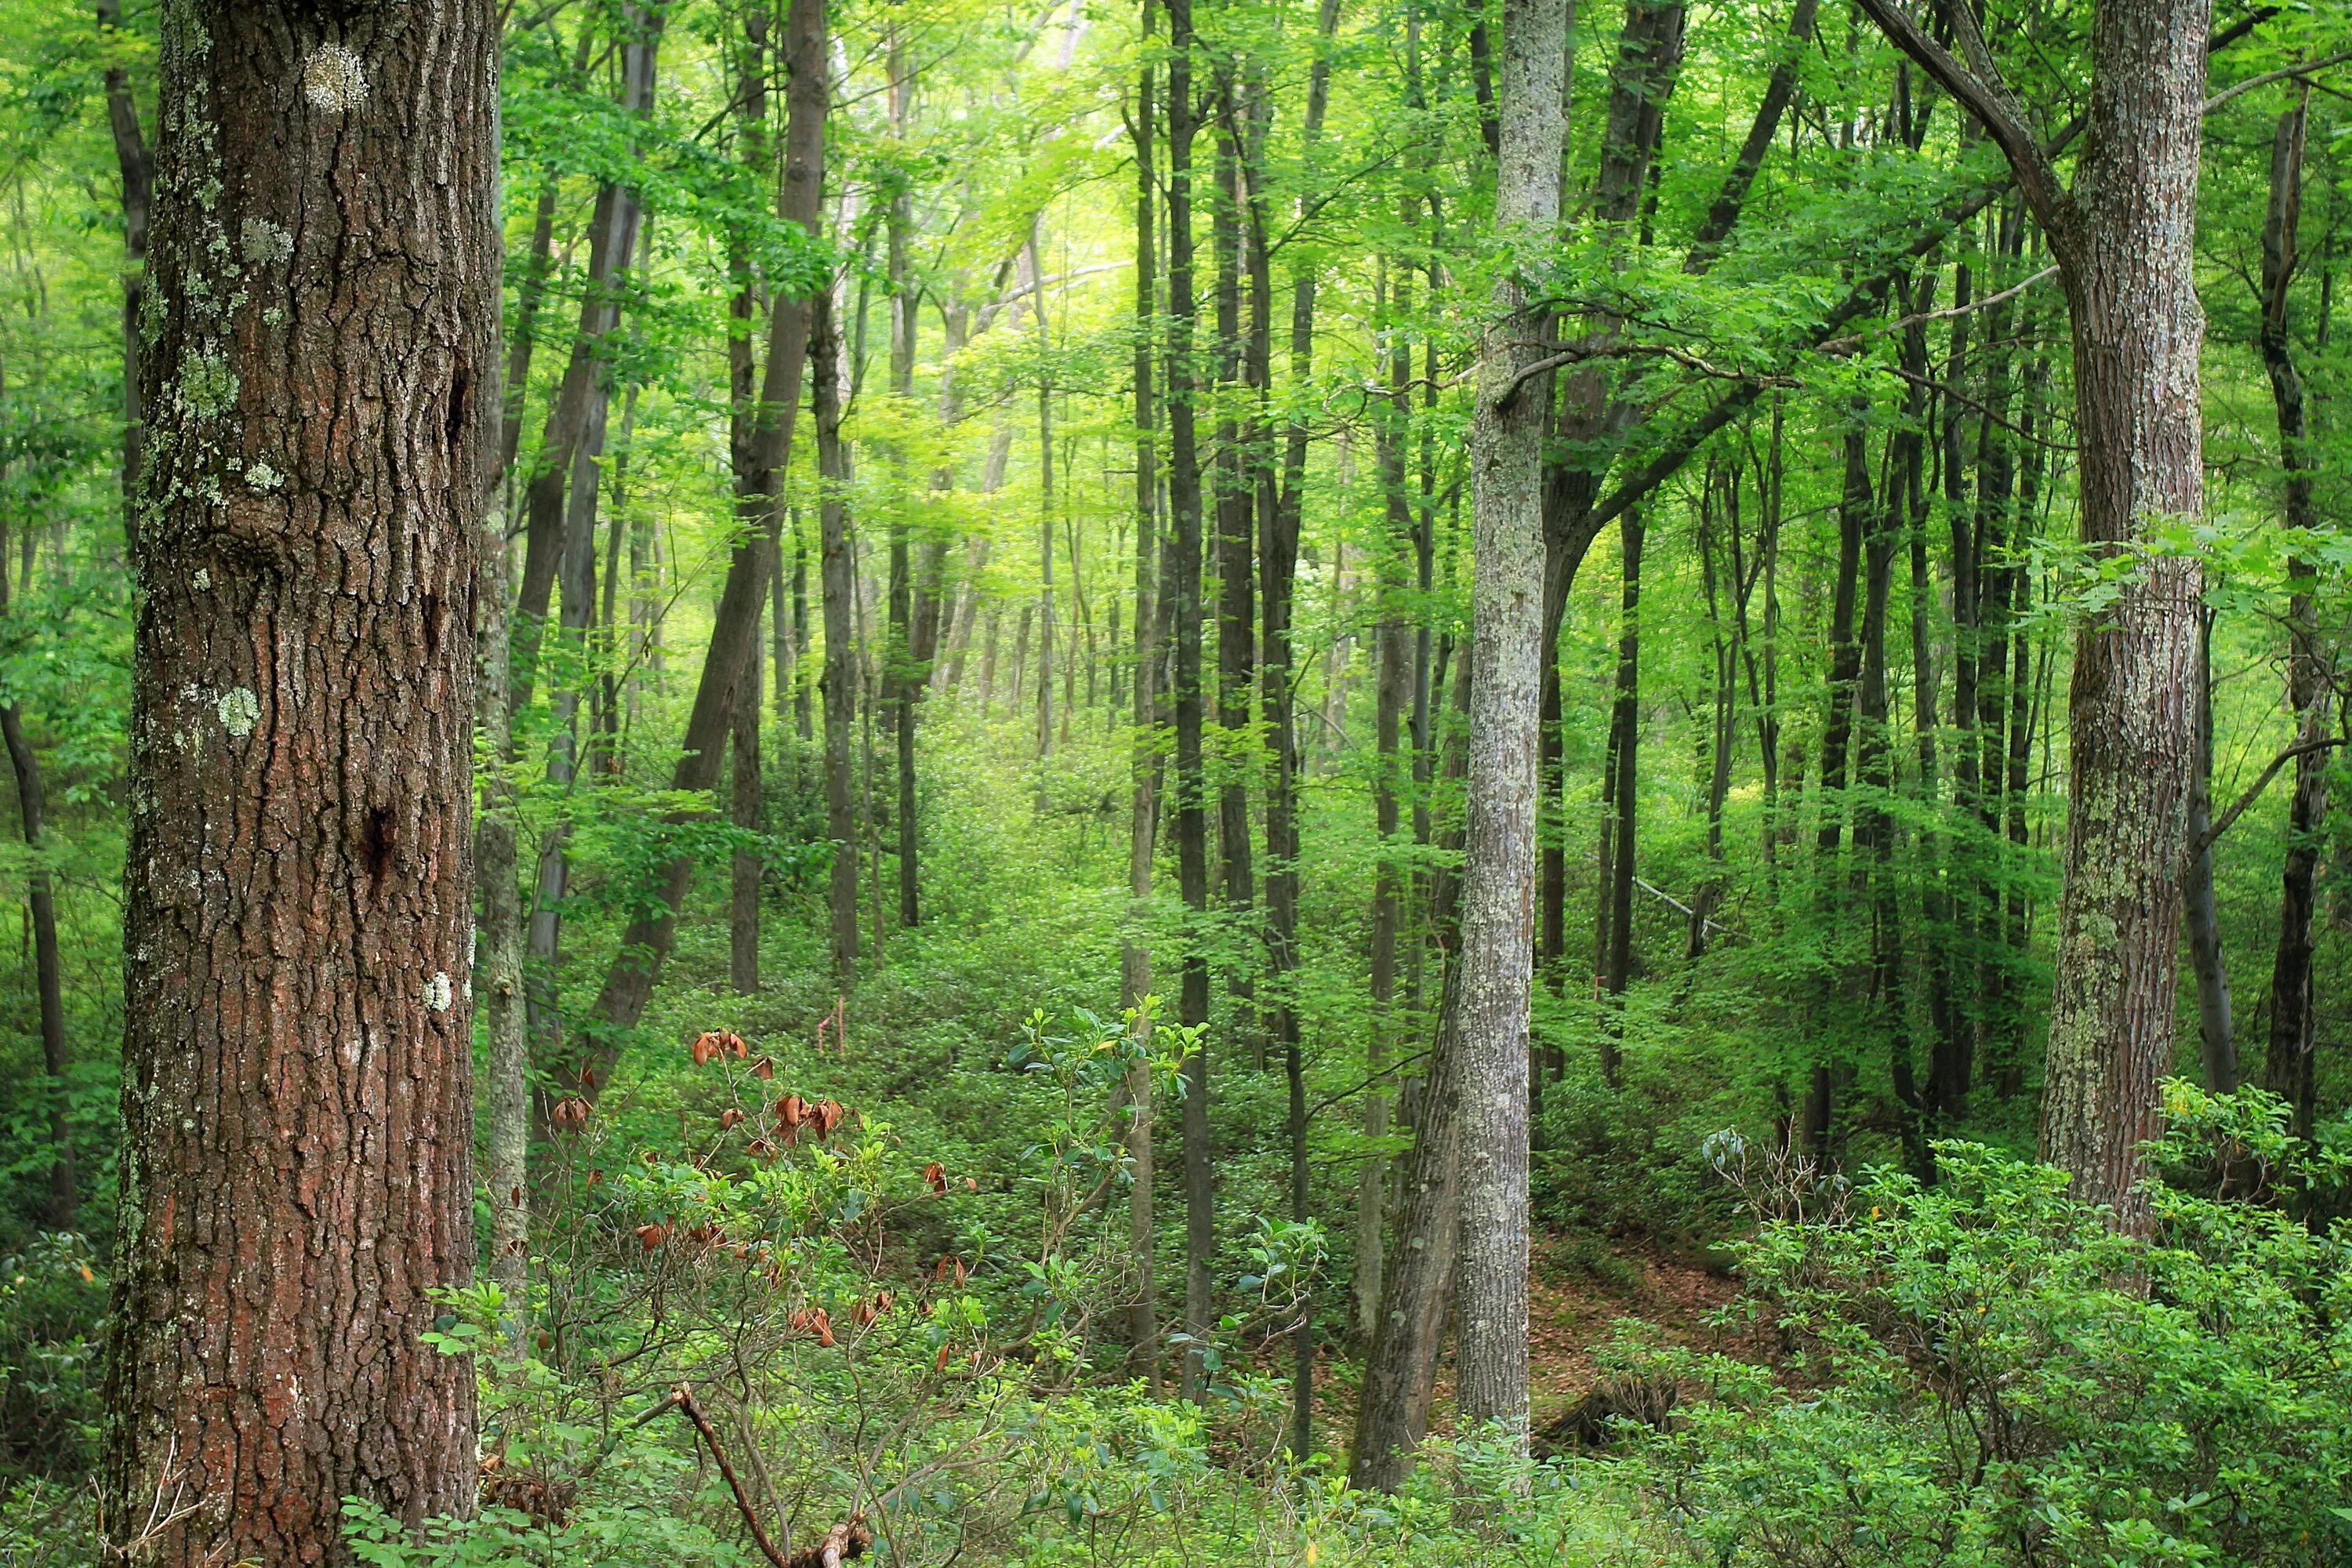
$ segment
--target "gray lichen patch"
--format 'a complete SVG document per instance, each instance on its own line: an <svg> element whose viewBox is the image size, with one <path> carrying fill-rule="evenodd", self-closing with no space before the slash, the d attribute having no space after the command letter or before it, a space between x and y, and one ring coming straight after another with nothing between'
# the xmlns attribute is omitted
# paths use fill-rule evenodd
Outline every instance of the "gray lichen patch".
<svg viewBox="0 0 2352 1568"><path fill-rule="evenodd" d="M181 411L194 418L209 419L228 412L238 392L238 380L223 355L197 352L192 349L183 356L180 377L174 394Z"/></svg>
<svg viewBox="0 0 2352 1568"><path fill-rule="evenodd" d="M293 255L293 242L288 231L268 219L256 216L247 216L242 223L240 232L241 246L246 260L258 266L267 266L286 260Z"/></svg>
<svg viewBox="0 0 2352 1568"><path fill-rule="evenodd" d="M241 739L249 735L257 725L260 713L259 700L252 689L240 686L222 694L215 704L218 716L225 731L233 737Z"/></svg>
<svg viewBox="0 0 2352 1568"><path fill-rule="evenodd" d="M305 96L315 107L332 112L346 112L364 103L369 90L362 60L355 53L339 44L321 44L305 64L303 79Z"/></svg>

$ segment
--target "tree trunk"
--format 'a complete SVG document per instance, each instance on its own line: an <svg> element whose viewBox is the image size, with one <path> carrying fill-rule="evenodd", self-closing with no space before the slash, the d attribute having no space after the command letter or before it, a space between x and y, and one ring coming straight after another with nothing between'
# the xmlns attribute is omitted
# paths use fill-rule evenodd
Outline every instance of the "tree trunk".
<svg viewBox="0 0 2352 1568"><path fill-rule="evenodd" d="M840 351L832 290L826 287L815 295L809 353L814 367L814 406L820 468L821 574L825 655L820 685L824 701L824 768L829 838L834 846L829 887L833 972L836 985L845 991L855 987L859 944L858 903L859 832L853 787L851 752L860 680L856 638L852 625L855 564L848 528L845 461L841 437Z"/></svg>
<svg viewBox="0 0 2352 1568"><path fill-rule="evenodd" d="M1375 1333L1367 1353L1349 1463L1349 1481L1357 1487L1392 1491L1406 1480L1427 1429L1459 1235L1462 1102L1460 1084L1462 948L1458 926L1460 878L1443 868L1430 877L1429 919L1440 950L1446 953L1437 1036L1423 1081L1398 1212L1396 1253L1384 1271ZM1446 741L1444 773L1450 781L1460 781L1467 772L1469 738L1459 723ZM1466 718L1474 665L1467 653L1456 665L1454 704L1457 720ZM1463 835L1457 826L1438 836L1447 849L1459 849Z"/></svg>
<svg viewBox="0 0 2352 1568"><path fill-rule="evenodd" d="M53 886L48 870L37 861L27 875L27 904L32 931L38 1012L52 1148L46 1223L53 1229L68 1230L74 1227L77 1210L77 1182L74 1152L67 1110L67 1074L68 1060ZM37 858L42 849L44 802L37 759L24 733L17 705L0 706L0 738L5 738L16 785L22 831L28 849ZM5 606L5 590L0 590L0 606Z"/></svg>
<svg viewBox="0 0 2352 1568"><path fill-rule="evenodd" d="M1218 830L1223 902L1235 930L1247 931L1256 893L1251 847L1251 816L1244 739L1251 721L1255 635L1253 488L1243 458L1246 442L1231 392L1247 384L1240 314L1243 249L1237 150L1229 123L1217 133L1213 241L1215 263L1216 381L1228 393L1215 435L1214 494L1218 675L1215 718L1220 730ZM1254 1068L1265 1068L1266 1035L1256 1015L1251 966L1244 960L1227 976L1233 1005L1231 1034L1236 1044L1246 1042ZM1224 121L1237 120L1229 79L1220 81Z"/></svg>
<svg viewBox="0 0 2352 1568"><path fill-rule="evenodd" d="M1158 489L1152 355L1156 298L1155 71L1148 50L1140 72L1132 128L1137 166L1134 365L1136 596L1129 860L1129 922L1121 945L1121 1003L1125 1008L1141 1008L1152 989L1152 954L1141 930L1151 891L1158 816L1157 679L1159 627L1153 567ZM1127 1143L1132 1168L1129 1215L1129 1253L1135 1278L1128 1323L1131 1356L1143 1372L1155 1399L1163 1392L1157 1300L1152 1083L1148 1061L1128 1074L1129 1117ZM1141 0L1140 31L1148 41L1154 32L1154 0ZM1143 1041L1150 1045L1148 1013Z"/></svg>
<svg viewBox="0 0 2352 1568"><path fill-rule="evenodd" d="M1271 771L1265 807L1267 943L1273 994L1272 1033L1284 1050L1287 1098L1292 1220L1304 1225L1312 1215L1304 1053L1293 976L1297 964L1298 758L1293 694L1292 610L1310 431L1301 416L1287 419L1279 491L1261 447L1262 694ZM1257 426L1270 436L1272 419L1265 400L1270 379L1270 254L1261 166L1251 177L1250 254L1253 298L1254 378L1259 393ZM1311 1295L1294 1334L1294 1391L1289 1438L1292 1453L1302 1460L1311 1453L1315 1329ZM1320 0L1318 9L1318 47L1310 68L1302 132L1309 156L1319 142L1328 100L1329 44L1337 25L1339 0ZM1289 350L1291 384L1301 387L1310 384L1318 279L1312 263L1300 263L1293 279ZM1253 140L1262 161L1265 135L1263 117ZM1303 205L1294 207L1293 218L1304 220ZM1396 826L1391 801L1387 831Z"/></svg>
<svg viewBox="0 0 2352 1568"><path fill-rule="evenodd" d="M1609 753L1611 808L1602 894L1608 901L1606 953L1601 973L1606 995L1621 999L1630 982L1633 963L1632 917L1637 846L1640 713L1640 591L1646 529L1637 508L1620 520L1622 563L1622 614ZM1612 1024L1603 1024L1600 1050L1604 1080L1612 1088L1619 1083L1622 1068L1619 1044Z"/></svg>
<svg viewBox="0 0 2352 1568"><path fill-rule="evenodd" d="M746 834L757 834L761 827L761 661L755 655L745 661L739 675L731 718L730 820L733 826ZM757 847L739 846L730 854L730 982L734 990L746 995L759 991L762 858Z"/></svg>
<svg viewBox="0 0 2352 1568"><path fill-rule="evenodd" d="M1201 608L1202 496L1195 415L1193 244L1192 229L1192 153L1195 131L1191 57L1194 43L1192 0L1168 0L1171 32L1168 99L1170 166L1167 199L1170 237L1167 368L1174 573L1165 596L1175 638L1176 814L1181 890L1192 921L1186 934L1179 1016L1188 1026L1206 1024L1209 1003L1204 921L1208 894L1202 721ZM1213 1188L1208 1112L1209 1063L1205 1044L1189 1058L1181 1117L1186 1218L1185 1348L1181 1385L1187 1399L1205 1397L1202 1350L1213 1325Z"/></svg>
<svg viewBox="0 0 2352 1568"><path fill-rule="evenodd" d="M2200 517L2202 487L2199 361L2203 319L2195 290L2192 237L2210 18L2208 0L2106 0L2092 22L2094 72L2083 144L2072 191L2063 188L2005 86L1983 77L1991 61L1966 15L1955 14L1979 70L1959 65L1885 0L1862 0L1871 17L1988 125L2051 239L2071 308L2080 459L2081 534L2095 556L2116 556L2140 541L2147 520ZM2196 750L2195 697L2201 568L2192 558L2163 556L2124 584L2113 609L2077 631L2069 706L2071 783L2040 1141L2042 1157L2072 1172L2082 1198L2113 1206L2117 1226L2142 1232L2150 1225L2139 1149L2161 1126L2158 1081L2171 1061L2186 817Z"/></svg>
<svg viewBox="0 0 2352 1568"><path fill-rule="evenodd" d="M476 1479L474 1368L420 1342L438 1309L429 1292L472 1278L470 963L474 563L498 453L497 35L490 7L422 0L396 13L352 12L327 29L314 15L199 3L164 16L147 407L154 410L134 567L143 592L135 629L121 1169L99 1497L103 1540L144 1563L340 1563L336 1500L357 1494L407 1521L470 1508Z"/></svg>
<svg viewBox="0 0 2352 1568"><path fill-rule="evenodd" d="M52 879L40 860L44 836L45 800L36 754L24 732L18 704L0 705L0 742L5 742L15 777L23 837L33 861L27 872L26 904L31 930L38 1014L52 1152L45 1224L53 1230L65 1231L75 1227L78 1187L66 1085L68 1054ZM7 525L0 518L0 623L6 619L10 599L7 565ZM0 479L5 479L5 457L0 454Z"/></svg>
<svg viewBox="0 0 2352 1568"><path fill-rule="evenodd" d="M1388 1162L1379 1149L1390 1131L1391 1100L1384 1077L1397 1025L1395 991L1398 939L1408 878L1393 854L1401 822L1400 784L1409 782L1400 750L1412 677L1412 647L1405 597L1415 547L1412 499L1407 489L1406 442L1411 431L1411 345L1401 326L1411 311L1409 272L1399 268L1387 317L1395 336L1391 363L1391 391L1374 434L1385 495L1388 532L1375 567L1381 599L1375 639L1377 661L1373 795L1381 858L1376 866L1370 936L1370 986L1374 1017L1366 1035L1366 1088L1361 1126L1368 1148L1359 1166L1354 1230L1353 1317L1356 1333L1368 1347L1377 1336L1382 1282ZM1412 201L1406 197L1404 216L1412 216Z"/></svg>
<svg viewBox="0 0 2352 1568"><path fill-rule="evenodd" d="M2288 701L2296 718L2295 743L2311 749L2297 756L2271 989L2273 1006L2265 1064L2265 1088L2289 1100L2298 1133L2308 1138L2314 1121L2315 1027L2314 952L2315 890L2327 803L2326 752L2316 748L2329 729L2334 706L2335 673L2321 644L2312 583L2318 569L2297 555L2287 568L2296 585L2289 603ZM2259 345L2273 396L2284 473L2283 522L2300 539L2319 527L2302 378L2293 356L2287 328L2289 293L2298 261L2296 242L2309 88L2305 82L2275 130L2263 249L2263 311Z"/></svg>
<svg viewBox="0 0 2352 1568"><path fill-rule="evenodd" d="M602 342L617 323L619 289L634 252L638 216L635 195L608 182L599 188L590 223L590 255L575 335L565 369L550 405L540 449L525 493L525 549L517 616L520 641L512 675L512 697L518 710L529 704L535 683L542 626L562 563L572 554L572 523L579 503L566 510L567 482L576 482L580 445L593 420L600 439L606 387ZM623 112L642 119L652 112L656 47L667 13L632 4L625 11Z"/></svg>
<svg viewBox="0 0 2352 1568"><path fill-rule="evenodd" d="M529 1330L528 1289L530 1210L529 1145L532 1129L530 1058L526 1023L522 914L518 880L517 793L512 770L509 567L502 500L510 465L500 465L491 503L485 507L476 574L475 602L478 607L476 721L480 752L490 769L481 783L474 852L480 905L476 957L484 1018L488 1114L487 1188L492 1224L490 1270L504 1297L508 1352L520 1356Z"/></svg>
<svg viewBox="0 0 2352 1568"><path fill-rule="evenodd" d="M1462 1132L1459 1400L1465 1426L1492 1424L1517 1447L1528 1444L1528 1050L1543 570L1542 443L1549 398L1546 374L1529 370L1543 358L1543 312L1516 271L1496 281L1471 431L1474 490L1473 679L1463 914L1460 1091ZM1505 0L1498 101L1501 128L1496 230L1515 240L1545 240L1559 221L1567 19L1564 0Z"/></svg>
<svg viewBox="0 0 2352 1568"><path fill-rule="evenodd" d="M121 336L124 411L121 492L123 500L126 544L136 548L136 500L139 493L144 435L140 325L145 295L145 268L154 180L153 161L143 137L126 67L111 61L102 73L108 116L121 182L120 202L124 220L124 262ZM102 43L112 45L103 35L121 28L121 0L97 0L95 11Z"/></svg>
<svg viewBox="0 0 2352 1568"><path fill-rule="evenodd" d="M2206 1085L2215 1094L2233 1093L2239 1086L2239 1066L2234 1039L2231 994L2216 902L2210 843L2205 842L2211 822L2210 784L2213 744L2211 723L2210 612L2204 612L2200 641L2196 766L2191 780L2186 830L2191 848L2185 876L2184 911L2195 984L2200 1040L2200 1060Z"/></svg>

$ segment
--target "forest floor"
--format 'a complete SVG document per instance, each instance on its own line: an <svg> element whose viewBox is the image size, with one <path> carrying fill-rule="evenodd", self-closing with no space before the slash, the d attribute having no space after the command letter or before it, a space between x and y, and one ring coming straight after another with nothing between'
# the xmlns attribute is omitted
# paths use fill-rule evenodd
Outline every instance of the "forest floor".
<svg viewBox="0 0 2352 1568"><path fill-rule="evenodd" d="M1602 1379L1601 1352L1627 1320L1651 1342L1722 1352L1753 1361L1769 1359L1766 1337L1754 1327L1727 1331L1710 1320L1738 1295L1737 1281L1722 1269L1647 1241L1545 1236L1537 1238L1529 1299L1529 1375L1533 1426L1538 1433L1589 1394ZM1334 1436L1353 1430L1355 1390L1353 1381L1318 1377L1316 1404L1318 1427ZM1450 1355L1440 1366L1431 1419L1437 1433L1451 1431L1454 1372Z"/></svg>

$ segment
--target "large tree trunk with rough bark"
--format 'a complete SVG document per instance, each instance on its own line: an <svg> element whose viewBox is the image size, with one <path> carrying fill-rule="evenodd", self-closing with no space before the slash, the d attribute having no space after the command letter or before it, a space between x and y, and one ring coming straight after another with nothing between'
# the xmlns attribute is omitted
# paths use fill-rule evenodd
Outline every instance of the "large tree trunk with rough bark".
<svg viewBox="0 0 2352 1568"><path fill-rule="evenodd" d="M1463 905L1459 1088L1462 1147L1458 1366L1460 1411L1465 1426L1492 1423L1510 1443L1528 1443L1528 1055L1544 548L1541 511L1542 444L1549 402L1542 311L1515 268L1495 283L1471 432L1474 523L1471 731ZM1498 235L1514 243L1542 242L1559 222L1567 17L1564 0L1505 0L1498 88L1501 135L1496 221Z"/></svg>
<svg viewBox="0 0 2352 1568"><path fill-rule="evenodd" d="M474 563L498 452L497 17L489 5L446 0L328 15L215 4L165 13L146 407L152 409L137 571L121 1173L100 1497L105 1542L144 1564L341 1563L337 1500L357 1494L406 1521L471 1507L475 1477L473 1367L421 1342L436 1310L429 1292L472 1278L470 971Z"/></svg>
<svg viewBox="0 0 2352 1568"><path fill-rule="evenodd" d="M2084 542L2100 557L2129 552L2153 521L2201 516L2202 488L2199 357L2204 321L2195 289L2193 239L2210 0L2105 0L2092 21L2094 69L2083 149L2071 191L2063 186L1964 7L1950 11L1968 63L1954 58L1886 0L1861 0L1872 18L1978 117L2000 146L2058 260L2070 307L2081 457L2079 521ZM2069 700L2071 783L2040 1140L2042 1156L2073 1173L2081 1197L2115 1207L2117 1225L2138 1231L2149 1224L2139 1149L2161 1126L2158 1080L2171 1065L2186 823L2195 754L2200 566L2190 557L2159 558L2125 582L2116 605L2077 632Z"/></svg>

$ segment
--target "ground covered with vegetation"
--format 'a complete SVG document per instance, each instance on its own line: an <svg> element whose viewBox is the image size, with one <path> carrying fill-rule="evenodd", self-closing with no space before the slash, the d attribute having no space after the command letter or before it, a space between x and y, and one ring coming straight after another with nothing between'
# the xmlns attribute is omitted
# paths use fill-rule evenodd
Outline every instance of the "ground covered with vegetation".
<svg viewBox="0 0 2352 1568"><path fill-rule="evenodd" d="M382 934L357 911L425 858L476 950L389 975L311 970L329 1003L368 985L453 1035L473 1253L364 1350L476 1394L472 1508L340 1499L299 1559L373 1568L1623 1564L1623 1568L2329 1568L2352 1563L2352 749L2345 331L2332 322L2352 231L2343 4L2223 5L2206 66L2201 171L2168 188L2195 297L2158 337L2191 342L2201 312L2189 511L2086 542L2075 240L2032 157L2082 185L2100 18L2171 0L1920 5L1933 49L1882 2L1597 0L1548 37L1559 58L1558 222L1496 233L1519 0L554 0L464 12L500 37L479 197L500 382L468 366L412 422L433 453L472 450L485 495L466 614L415 595L421 661L464 640L478 667L439 783L474 808L436 858L408 780L365 712L346 757L402 783L311 853L352 889L321 943ZM284 388L194 352L165 364L162 325L213 309L199 262L329 266L186 173L159 99L243 7L0 0L0 1568L208 1562L191 1521L229 1508L152 1451L134 1485L122 1395L132 1258L187 1243L136 1189L142 1074L177 1019L125 997L155 968L155 788L293 713L264 692L159 681L157 596L318 584L177 527L204 487L154 478L190 453L175 420L278 428L236 405ZM2077 884L2154 889L2175 962L2137 974L2104 1164L2053 1148L2052 1107L2084 1097L2054 1015L2137 896L2061 931L2069 820L2114 805L2084 658L2150 595L2174 614L2179 674L2154 750L2179 765L2163 829L2128 868L2076 868ZM1495 497L1472 470L1507 353L1540 416L1524 540L1528 861L1507 889L1468 888L1473 784L1505 745L1471 717ZM1526 1106L1525 1428L1464 1417L1465 1357L1497 1339L1457 1271L1473 1058ZM396 141L383 55L361 59L307 13L290 122L349 130L322 167ZM1464 1044L1474 921L1509 914L1527 1017ZM184 802L196 839L332 772L299 757ZM337 498L258 458L210 476L248 510ZM306 1103L352 1149L383 1157L380 1106L345 1084ZM217 932L267 926L207 862L187 873ZM1421 1442L1386 1479L1367 1455L1375 1405ZM1948 46L2006 75L1998 94L1915 63ZM237 1170L271 1167L268 1136L205 1145Z"/></svg>

